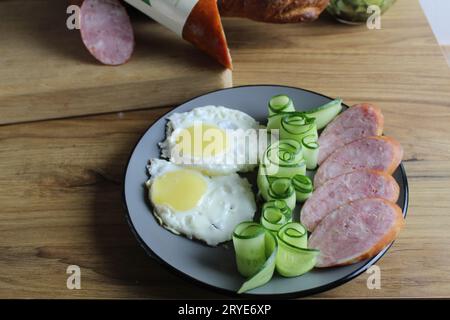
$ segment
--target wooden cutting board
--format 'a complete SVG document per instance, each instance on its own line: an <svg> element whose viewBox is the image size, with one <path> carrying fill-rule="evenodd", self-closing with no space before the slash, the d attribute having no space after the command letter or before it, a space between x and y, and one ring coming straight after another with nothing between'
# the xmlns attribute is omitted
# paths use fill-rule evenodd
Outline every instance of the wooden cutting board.
<svg viewBox="0 0 450 320"><path fill-rule="evenodd" d="M132 19L135 31L136 47L132 60L125 65L114 67L101 65L91 56L84 47L78 30L70 30L66 27L67 1L37 0L9 0L0 2L0 124L56 118L172 105L205 92L233 85L231 71L225 70L211 59L161 26L140 14L132 13Z"/></svg>

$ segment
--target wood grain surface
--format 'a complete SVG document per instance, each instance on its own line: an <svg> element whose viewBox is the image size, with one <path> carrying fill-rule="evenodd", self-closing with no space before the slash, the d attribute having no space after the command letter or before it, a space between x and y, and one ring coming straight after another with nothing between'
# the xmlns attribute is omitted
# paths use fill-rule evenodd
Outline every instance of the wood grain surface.
<svg viewBox="0 0 450 320"><path fill-rule="evenodd" d="M450 45L443 45L445 46L441 46L444 55L447 60L448 65L450 68Z"/></svg>
<svg viewBox="0 0 450 320"><path fill-rule="evenodd" d="M66 26L68 1L38 0L9 0L0 2L0 94L0 124L120 111L174 104L205 92L233 85L231 70L225 70L185 41L181 41L175 34L135 11L132 16L136 45L134 54L129 62L121 66L105 66L96 61L83 46L79 30L69 30Z"/></svg>
<svg viewBox="0 0 450 320"><path fill-rule="evenodd" d="M450 72L417 2L409 0L398 0L394 7L383 16L382 30L367 30L364 26L350 27L336 23L325 15L318 22L307 25L267 25L232 19L224 22L235 62L234 83L238 85L261 83L275 83L301 87L344 98L348 104L364 101L375 103L381 107L386 118L385 133L396 137L406 150L404 162L410 183L410 205L406 226L393 246L377 265L381 268L381 290L369 290L366 285L368 275L364 274L343 286L315 296L315 298L402 297L450 297L450 166ZM0 127L0 292L0 298L215 298L220 296L177 277L148 257L136 242L125 221L121 197L124 168L133 146L148 126L169 108L147 110L4 126ZM82 271L81 290L67 290L66 285L66 267L72 264L79 265Z"/></svg>

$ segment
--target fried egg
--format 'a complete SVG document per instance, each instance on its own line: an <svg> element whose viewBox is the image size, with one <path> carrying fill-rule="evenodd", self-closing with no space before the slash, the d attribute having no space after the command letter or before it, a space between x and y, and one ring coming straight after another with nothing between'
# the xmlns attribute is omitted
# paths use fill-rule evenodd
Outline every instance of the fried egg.
<svg viewBox="0 0 450 320"><path fill-rule="evenodd" d="M251 171L256 167L258 160L258 135L259 123L244 112L219 106L207 106L196 108L188 112L172 114L168 119L166 134L166 140L160 144L162 157L167 159L176 164L187 166L201 171L209 175L225 175L230 173Z"/></svg>
<svg viewBox="0 0 450 320"><path fill-rule="evenodd" d="M148 188L150 201L153 207L153 213L162 226L176 234L181 234L191 239L193 238L201 240L212 246L231 239L233 231L237 224L244 221L252 220L256 209L255 199L249 182L235 173L225 176L207 176L199 171L176 165L163 159L152 159L148 168L151 177L146 184Z"/></svg>

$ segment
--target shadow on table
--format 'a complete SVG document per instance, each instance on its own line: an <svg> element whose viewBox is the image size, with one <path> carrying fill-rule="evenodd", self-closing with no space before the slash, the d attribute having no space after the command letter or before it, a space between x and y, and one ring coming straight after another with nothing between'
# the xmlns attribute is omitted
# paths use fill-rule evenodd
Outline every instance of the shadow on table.
<svg viewBox="0 0 450 320"><path fill-rule="evenodd" d="M128 157L139 136L130 136L128 143L122 143L125 147L117 151L102 168L95 169L98 176L95 192L94 211L94 233L98 258L98 265L91 268L108 279L108 287L117 285L117 294L112 295L116 297L157 298L179 299L184 298L224 298L214 293L208 291L172 274L152 258L148 256L133 235L125 218L125 211L122 201L122 179Z"/></svg>
<svg viewBox="0 0 450 320"><path fill-rule="evenodd" d="M287 49L292 47L305 46L305 48L313 46L316 38L329 35L333 36L337 34L351 30L357 30L366 27L361 25L350 26L339 22L333 17L325 11L324 11L316 21L304 23L288 24L275 24L259 22L237 18L227 18L223 19L223 24L232 56L234 50L248 50L249 53L253 50L263 50L268 48ZM260 52L262 56L266 52ZM334 27L331 32L330 26Z"/></svg>
<svg viewBox="0 0 450 320"><path fill-rule="evenodd" d="M66 13L69 1L37 1L24 7L21 3L7 5L8 17L3 23L0 15L0 26L7 29L14 28L14 33L8 31L15 44L17 39L21 39L21 46L24 44L37 52L45 52L47 59L58 59L67 63L72 61L74 65L78 63L101 66L89 53L83 44L79 30L75 29L71 30L66 26L66 22L70 15ZM188 43L180 39L177 35L154 22L147 17L131 8L127 8L131 15L135 38L135 49L131 61L149 61L149 68L161 62L179 64L181 68L195 67L200 68L212 68L223 69L210 58Z"/></svg>

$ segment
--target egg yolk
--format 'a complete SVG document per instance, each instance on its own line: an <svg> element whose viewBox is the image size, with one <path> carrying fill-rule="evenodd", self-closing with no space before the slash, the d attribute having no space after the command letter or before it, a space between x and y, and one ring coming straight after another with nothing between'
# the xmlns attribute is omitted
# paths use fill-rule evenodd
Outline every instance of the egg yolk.
<svg viewBox="0 0 450 320"><path fill-rule="evenodd" d="M186 211L196 207L199 201L207 190L207 183L204 177L200 173L190 170L179 170L168 172L155 179L152 186L151 193L151 199L154 204L159 205L166 205L177 211Z"/></svg>
<svg viewBox="0 0 450 320"><path fill-rule="evenodd" d="M183 155L191 155L197 158L204 158L213 157L224 152L228 147L228 141L226 132L220 128L213 125L206 124L200 123L202 124L195 124L192 126L182 130L175 140L178 147L178 151Z"/></svg>

